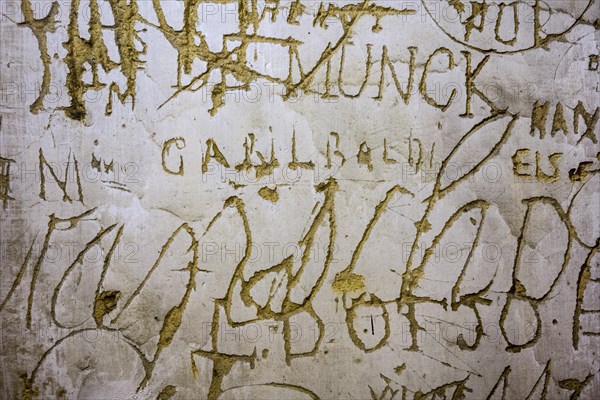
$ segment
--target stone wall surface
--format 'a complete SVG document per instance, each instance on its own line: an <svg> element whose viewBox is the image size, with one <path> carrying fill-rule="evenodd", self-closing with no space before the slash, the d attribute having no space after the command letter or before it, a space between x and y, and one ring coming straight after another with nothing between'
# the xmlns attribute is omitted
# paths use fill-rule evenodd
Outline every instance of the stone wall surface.
<svg viewBox="0 0 600 400"><path fill-rule="evenodd" d="M0 399L369 399L373 400L446 399L597 399L600 391L600 0L363 0L0 0Z"/></svg>

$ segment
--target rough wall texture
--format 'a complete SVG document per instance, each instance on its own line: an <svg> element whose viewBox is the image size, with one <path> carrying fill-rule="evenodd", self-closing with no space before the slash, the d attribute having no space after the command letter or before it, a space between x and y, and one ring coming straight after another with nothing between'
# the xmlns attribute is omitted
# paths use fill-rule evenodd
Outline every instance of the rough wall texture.
<svg viewBox="0 0 600 400"><path fill-rule="evenodd" d="M0 399L594 399L600 392L600 137L599 0L381 0L322 2L307 0L0 0L0 12Z"/></svg>

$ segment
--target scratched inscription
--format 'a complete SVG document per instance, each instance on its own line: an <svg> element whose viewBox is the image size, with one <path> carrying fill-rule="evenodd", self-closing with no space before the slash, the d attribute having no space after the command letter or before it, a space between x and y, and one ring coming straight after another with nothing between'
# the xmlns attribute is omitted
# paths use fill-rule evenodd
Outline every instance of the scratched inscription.
<svg viewBox="0 0 600 400"><path fill-rule="evenodd" d="M596 399L600 391L600 125L600 3L596 0L384 0L330 1L296 0L3 0L0 15L0 399L369 399L373 400L478 399Z"/></svg>

